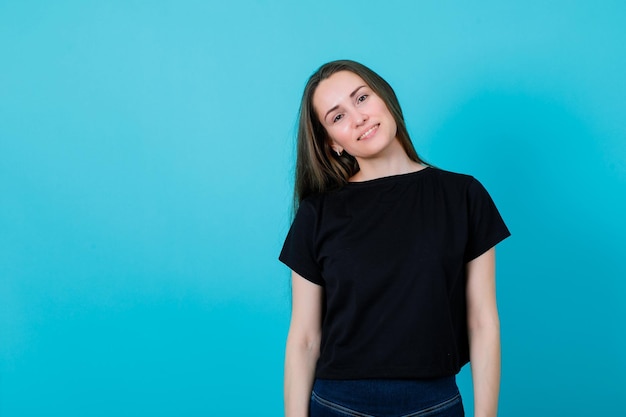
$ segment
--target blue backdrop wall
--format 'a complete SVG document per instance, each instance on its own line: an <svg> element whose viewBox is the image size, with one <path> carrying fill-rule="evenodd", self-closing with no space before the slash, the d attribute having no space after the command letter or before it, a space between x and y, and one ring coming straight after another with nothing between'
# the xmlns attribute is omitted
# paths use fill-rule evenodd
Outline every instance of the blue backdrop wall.
<svg viewBox="0 0 626 417"><path fill-rule="evenodd" d="M514 235L499 247L498 289L503 341L502 416L625 415L626 386L626 274L624 240L626 226L626 5L622 1L482 2L422 1L121 1L4 1L0 1L0 416L274 416L282 414L282 365L289 310L289 271L275 260L289 225L296 113L305 80L320 64L339 57L360 60L384 76L398 92L417 150L438 167L473 174L487 186ZM466 368L458 378L470 416L472 406L469 373Z"/></svg>

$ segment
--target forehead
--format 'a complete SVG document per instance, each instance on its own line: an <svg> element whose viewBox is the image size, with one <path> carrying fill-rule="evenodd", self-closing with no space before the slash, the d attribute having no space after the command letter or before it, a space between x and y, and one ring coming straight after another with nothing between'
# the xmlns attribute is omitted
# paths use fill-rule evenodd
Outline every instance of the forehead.
<svg viewBox="0 0 626 417"><path fill-rule="evenodd" d="M369 86L361 77L354 73L349 71L340 71L323 80L319 84L314 93L312 102L314 108L318 114L323 114L327 111L335 106L340 105L343 101L352 99L349 97L355 90L361 86Z"/></svg>

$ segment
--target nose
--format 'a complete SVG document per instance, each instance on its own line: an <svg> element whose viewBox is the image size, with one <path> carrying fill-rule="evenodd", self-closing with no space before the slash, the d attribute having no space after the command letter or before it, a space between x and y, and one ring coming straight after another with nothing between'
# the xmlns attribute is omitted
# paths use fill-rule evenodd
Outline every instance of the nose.
<svg viewBox="0 0 626 417"><path fill-rule="evenodd" d="M369 116L368 118L367 114L361 112L357 110L356 112L355 110L354 118L356 125L359 126L368 120Z"/></svg>

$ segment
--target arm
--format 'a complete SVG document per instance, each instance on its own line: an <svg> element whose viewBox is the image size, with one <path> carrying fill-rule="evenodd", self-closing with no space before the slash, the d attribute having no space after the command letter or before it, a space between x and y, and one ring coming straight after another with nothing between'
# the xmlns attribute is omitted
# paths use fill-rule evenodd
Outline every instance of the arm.
<svg viewBox="0 0 626 417"><path fill-rule="evenodd" d="M495 279L495 248L492 248L467 264L467 295L468 325L470 348L470 359L474 389L474 417L495 417L497 413L498 400L500 384L500 327L496 302Z"/></svg>
<svg viewBox="0 0 626 417"><path fill-rule="evenodd" d="M292 306L291 321L286 345L284 385L285 417L304 417L308 416L310 400L316 363L319 355L321 336L321 320L323 288L307 280L293 271L292 276Z"/></svg>

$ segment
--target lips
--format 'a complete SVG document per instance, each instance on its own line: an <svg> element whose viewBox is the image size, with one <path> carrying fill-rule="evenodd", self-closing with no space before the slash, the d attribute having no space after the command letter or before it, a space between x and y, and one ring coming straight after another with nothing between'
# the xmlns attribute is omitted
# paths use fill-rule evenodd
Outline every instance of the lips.
<svg viewBox="0 0 626 417"><path fill-rule="evenodd" d="M356 139L359 141L363 139L367 139L368 138L375 133L380 125L381 124L377 124L371 127Z"/></svg>

